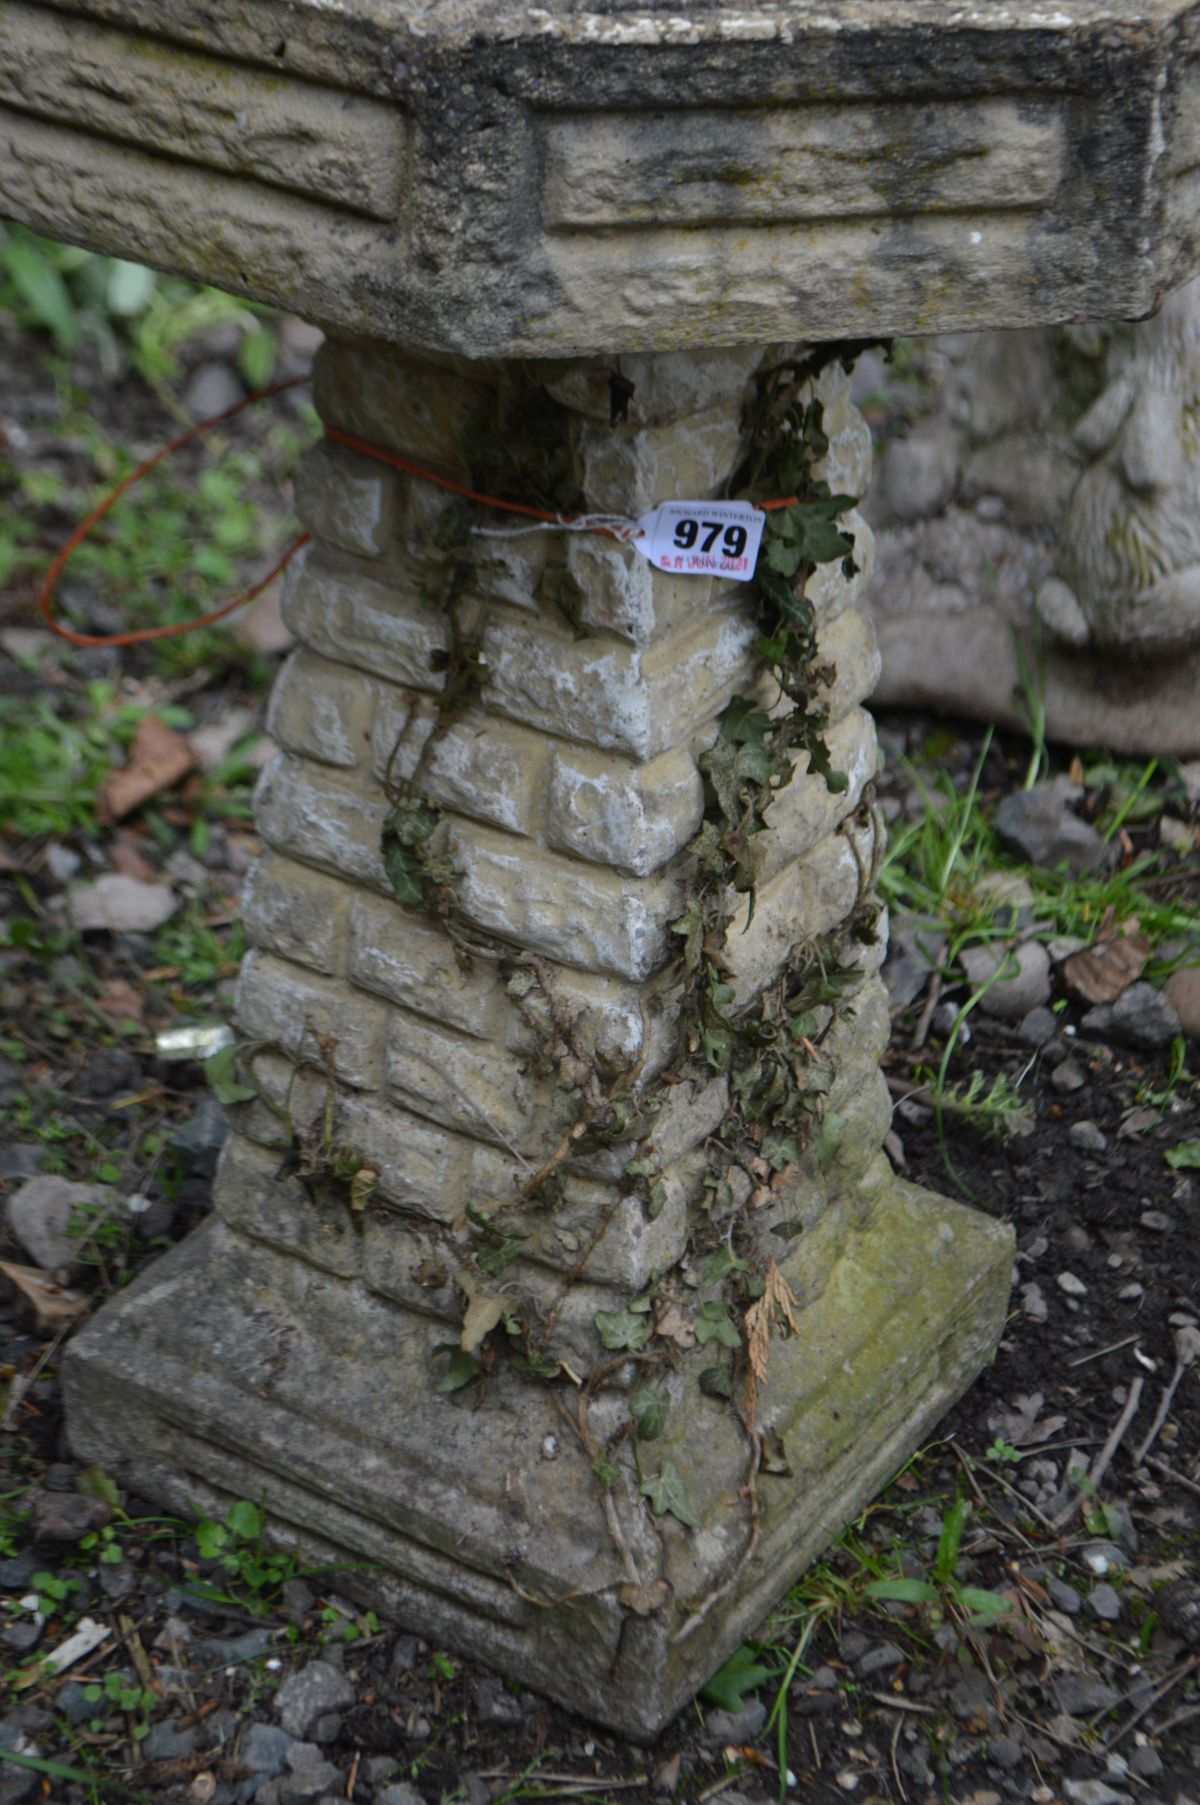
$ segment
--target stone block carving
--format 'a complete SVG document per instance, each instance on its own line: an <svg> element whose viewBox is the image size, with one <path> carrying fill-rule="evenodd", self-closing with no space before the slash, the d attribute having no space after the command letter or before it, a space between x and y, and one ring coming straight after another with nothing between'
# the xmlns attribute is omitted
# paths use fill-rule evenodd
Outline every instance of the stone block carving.
<svg viewBox="0 0 1200 1805"><path fill-rule="evenodd" d="M1020 685L1039 687L1051 737L1126 750L1195 756L1200 750L1200 283L1194 281L1167 299L1156 318L1132 327L1063 327L1047 334L1000 334L935 342L924 357L934 381L915 429L887 447L871 513L879 533L878 573L868 596L884 655L879 699L935 705L1024 726L1030 713Z"/></svg>

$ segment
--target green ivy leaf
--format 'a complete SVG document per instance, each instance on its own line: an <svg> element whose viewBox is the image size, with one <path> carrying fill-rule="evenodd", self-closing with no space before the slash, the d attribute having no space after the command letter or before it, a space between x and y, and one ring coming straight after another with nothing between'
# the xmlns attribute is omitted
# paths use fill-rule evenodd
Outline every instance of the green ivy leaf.
<svg viewBox="0 0 1200 1805"><path fill-rule="evenodd" d="M757 1651L751 1644L743 1644L717 1671L701 1690L701 1698L726 1711L735 1711L740 1708L746 1696L774 1676L775 1669L762 1665Z"/></svg>
<svg viewBox="0 0 1200 1805"><path fill-rule="evenodd" d="M653 1441L663 1432L669 1412L669 1400L666 1393L649 1387L641 1387L634 1391L630 1399L630 1412L636 1434L641 1441Z"/></svg>
<svg viewBox="0 0 1200 1805"><path fill-rule="evenodd" d="M671 1461L665 1461L658 1475L647 1475L642 1479L640 1490L648 1499L655 1515L671 1514L687 1528L699 1529L699 1522L689 1501L682 1477Z"/></svg>
<svg viewBox="0 0 1200 1805"><path fill-rule="evenodd" d="M728 1368L721 1366L714 1366L701 1371L698 1378L699 1388L704 1395L724 1399L728 1399L732 1394L732 1373Z"/></svg>
<svg viewBox="0 0 1200 1805"><path fill-rule="evenodd" d="M594 1319L602 1345L612 1351L640 1351L649 1340L650 1324L644 1315L634 1313L630 1308L612 1312L596 1311Z"/></svg>
<svg viewBox="0 0 1200 1805"><path fill-rule="evenodd" d="M464 1387L482 1374L481 1364L471 1355L467 1353L456 1343L442 1343L434 1350L435 1355L444 1353L449 1355L447 1371L435 1389L439 1393L451 1393Z"/></svg>
<svg viewBox="0 0 1200 1805"><path fill-rule="evenodd" d="M1200 1169L1200 1141L1180 1142L1168 1150L1164 1156L1167 1164L1173 1169Z"/></svg>
<svg viewBox="0 0 1200 1805"><path fill-rule="evenodd" d="M741 1272L747 1270L747 1262L735 1255L730 1247L724 1245L707 1262L700 1281L706 1285L720 1282L731 1272Z"/></svg>
<svg viewBox="0 0 1200 1805"><path fill-rule="evenodd" d="M619 1471L617 1467L603 1452L599 1452L594 1458L592 1464L593 1473L606 1491L611 1489L617 1478Z"/></svg>
<svg viewBox="0 0 1200 1805"><path fill-rule="evenodd" d="M726 1306L717 1300L711 1300L702 1306L700 1315L695 1320L693 1325L697 1342L701 1345L707 1345L711 1340L733 1349L741 1346L741 1335L730 1319Z"/></svg>
<svg viewBox="0 0 1200 1805"><path fill-rule="evenodd" d="M238 1074L237 1066L239 1049L231 1044L219 1048L205 1059L203 1068L205 1077L217 1100L225 1106L254 1099L258 1094L257 1086L242 1081Z"/></svg>
<svg viewBox="0 0 1200 1805"><path fill-rule="evenodd" d="M794 1137L769 1131L763 1135L759 1151L775 1171L780 1171L799 1158L799 1149Z"/></svg>
<svg viewBox="0 0 1200 1805"><path fill-rule="evenodd" d="M700 901L694 898L682 915L671 922L670 927L672 932L683 937L685 942L683 956L685 969L689 974L698 968L703 954L704 924Z"/></svg>

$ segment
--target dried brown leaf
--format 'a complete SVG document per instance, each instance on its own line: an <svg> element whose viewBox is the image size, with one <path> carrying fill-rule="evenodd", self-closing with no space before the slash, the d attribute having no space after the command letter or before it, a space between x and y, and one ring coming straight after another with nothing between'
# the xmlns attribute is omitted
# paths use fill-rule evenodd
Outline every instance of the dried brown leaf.
<svg viewBox="0 0 1200 1805"><path fill-rule="evenodd" d="M773 1323L785 1324L791 1333L797 1333L797 1325L792 1308L795 1297L772 1257L768 1257L763 1293L747 1310L744 1323L750 1365L756 1381L762 1382L766 1377L769 1342Z"/></svg>
<svg viewBox="0 0 1200 1805"><path fill-rule="evenodd" d="M0 1275L8 1279L35 1311L38 1331L52 1335L88 1308L89 1298L55 1283L51 1275L41 1270L0 1260Z"/></svg>
<svg viewBox="0 0 1200 1805"><path fill-rule="evenodd" d="M1152 951L1150 942L1136 932L1138 922L1126 922L1122 933L1105 935L1103 927L1099 938L1089 947L1068 956L1063 967L1065 980L1072 991L1094 1005L1116 1000L1140 975Z"/></svg>
<svg viewBox="0 0 1200 1805"><path fill-rule="evenodd" d="M126 766L110 774L102 788L100 802L102 813L108 820L118 820L176 783L194 767L195 755L186 738L166 726L158 716L149 713L139 722Z"/></svg>
<svg viewBox="0 0 1200 1805"><path fill-rule="evenodd" d="M467 1353L473 1353L501 1320L505 1312L504 1301L479 1287L471 1273L464 1268L456 1276L456 1282L467 1297L467 1306L464 1314L460 1337L461 1349Z"/></svg>
<svg viewBox="0 0 1200 1805"><path fill-rule="evenodd" d="M695 1334L691 1324L683 1315L676 1304L670 1302L656 1320L654 1334L662 1339L673 1341L681 1348L689 1348L695 1345Z"/></svg>
<svg viewBox="0 0 1200 1805"><path fill-rule="evenodd" d="M672 1594L672 1587L666 1579L660 1578L646 1585L627 1582L619 1587L617 1593L618 1602L622 1608L638 1616L647 1617L657 1614L665 1608Z"/></svg>

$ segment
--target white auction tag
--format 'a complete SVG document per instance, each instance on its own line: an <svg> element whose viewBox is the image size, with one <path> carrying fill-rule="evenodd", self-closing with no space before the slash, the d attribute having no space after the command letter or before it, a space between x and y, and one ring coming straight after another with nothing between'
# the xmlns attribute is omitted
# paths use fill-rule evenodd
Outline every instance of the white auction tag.
<svg viewBox="0 0 1200 1805"><path fill-rule="evenodd" d="M746 501L671 501L662 503L639 520L640 535L632 542L656 569L675 574L706 574L743 582L753 579L765 517L762 511Z"/></svg>

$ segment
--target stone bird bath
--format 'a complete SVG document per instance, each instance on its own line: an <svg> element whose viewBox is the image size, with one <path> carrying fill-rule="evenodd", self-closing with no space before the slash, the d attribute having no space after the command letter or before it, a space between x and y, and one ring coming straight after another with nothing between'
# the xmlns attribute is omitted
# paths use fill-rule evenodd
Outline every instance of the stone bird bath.
<svg viewBox="0 0 1200 1805"><path fill-rule="evenodd" d="M889 1030L872 882L880 849L872 807L874 638L856 602L871 564L870 531L847 503L866 489L872 451L847 395L854 340L1144 314L1200 264L1200 9L1166 0L954 7L922 0L648 7L346 0L1 0L0 210L38 229L285 307L325 327L315 398L325 422L487 492L637 518L662 501L715 498L741 466L763 394L781 392L812 430L804 481L833 491L854 555L803 567L815 625L808 703L840 788L796 752L796 775L769 797L751 908L712 849L717 744L733 697L780 698L764 681L751 584L653 569L636 548L594 533L478 534L515 524L326 438L303 460L297 499L312 541L288 588L287 617L300 642L272 698L271 731L282 749L257 796L263 853L248 883L238 1028L257 1087L222 1158L215 1220L113 1301L71 1346L66 1374L74 1447L178 1510L253 1497L309 1560L371 1563L341 1578L402 1620L635 1737L649 1738L742 1639L806 1562L902 1461L991 1354L1008 1296L1011 1238L1000 1225L897 1180L880 1150L890 1111L878 1064ZM706 1040L697 971L728 1020L786 1032L789 1116L738 1106L739 1059ZM398 805L430 831L398 861L424 908L396 896Z"/></svg>

